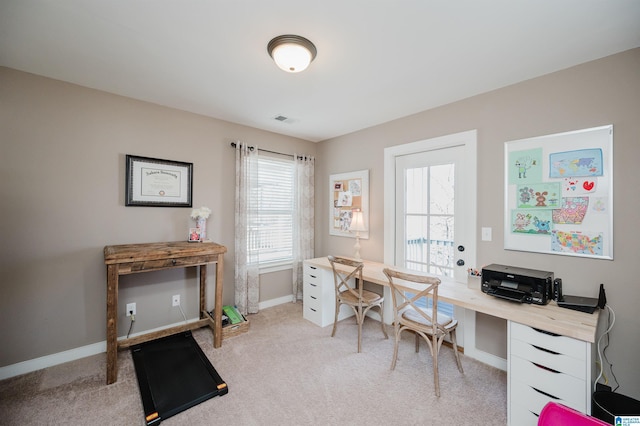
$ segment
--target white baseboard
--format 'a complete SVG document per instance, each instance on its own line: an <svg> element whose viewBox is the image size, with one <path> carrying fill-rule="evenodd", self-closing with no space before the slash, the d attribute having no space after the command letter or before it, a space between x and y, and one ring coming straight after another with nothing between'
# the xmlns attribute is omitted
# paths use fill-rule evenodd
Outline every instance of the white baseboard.
<svg viewBox="0 0 640 426"><path fill-rule="evenodd" d="M2 380L53 366L76 360L82 358L95 355L106 352L106 341L102 341L96 343L77 348L33 359L2 367L0 367L0 380ZM280 298L264 301L259 303L259 309L264 309L278 305L292 302L292 295L288 295ZM173 324L138 333L134 333L129 337L133 337L151 332L169 328L183 323L182 322ZM198 321L195 318L187 321L189 322ZM124 338L126 336L120 336L119 340Z"/></svg>
<svg viewBox="0 0 640 426"><path fill-rule="evenodd" d="M0 380L2 380L42 369L82 358L106 352L106 341L102 341L97 343L45 356L34 359L21 362L0 368Z"/></svg>
<svg viewBox="0 0 640 426"><path fill-rule="evenodd" d="M288 295L282 297L265 301L259 303L259 309L264 309L275 306L287 303L289 303L293 302L293 295ZM302 303L301 299L300 301L297 301L297 303Z"/></svg>
<svg viewBox="0 0 640 426"><path fill-rule="evenodd" d="M465 356L468 356L478 361L507 372L507 360L492 354L473 348L469 348L465 347L464 352Z"/></svg>

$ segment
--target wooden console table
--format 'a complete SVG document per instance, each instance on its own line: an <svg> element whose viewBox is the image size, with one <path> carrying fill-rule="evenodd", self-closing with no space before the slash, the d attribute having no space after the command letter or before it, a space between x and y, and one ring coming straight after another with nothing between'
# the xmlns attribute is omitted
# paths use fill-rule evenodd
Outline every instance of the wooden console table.
<svg viewBox="0 0 640 426"><path fill-rule="evenodd" d="M179 241L173 242L115 245L104 247L104 258L107 270L107 385L117 381L117 351L144 342L188 330L209 326L213 331L213 347L220 348L222 341L222 325L223 259L227 247L214 243L192 243ZM118 284L120 275L124 275L175 268L193 267L199 267L200 287L199 320L188 324L181 325L135 337L118 341L117 333ZM205 305L206 299L207 264L216 263L215 304L213 321L207 314Z"/></svg>

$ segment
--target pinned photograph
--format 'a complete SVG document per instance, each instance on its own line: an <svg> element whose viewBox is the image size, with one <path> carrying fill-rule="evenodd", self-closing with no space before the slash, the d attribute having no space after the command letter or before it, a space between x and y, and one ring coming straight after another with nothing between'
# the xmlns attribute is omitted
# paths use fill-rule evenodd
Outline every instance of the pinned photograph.
<svg viewBox="0 0 640 426"><path fill-rule="evenodd" d="M352 206L353 200L353 196L351 192L350 191L346 191L344 192L340 192L338 196L337 205L337 206L342 207L347 207Z"/></svg>

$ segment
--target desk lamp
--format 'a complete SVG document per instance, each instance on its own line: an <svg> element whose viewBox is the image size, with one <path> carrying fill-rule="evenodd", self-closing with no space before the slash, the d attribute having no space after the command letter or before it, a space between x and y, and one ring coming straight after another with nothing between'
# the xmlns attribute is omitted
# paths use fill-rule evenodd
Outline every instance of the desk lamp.
<svg viewBox="0 0 640 426"><path fill-rule="evenodd" d="M363 215L362 211L352 211L352 218L349 230L356 233L356 242L354 246L355 254L355 259L359 261L362 260L360 256L360 232L366 231L366 227L365 227Z"/></svg>

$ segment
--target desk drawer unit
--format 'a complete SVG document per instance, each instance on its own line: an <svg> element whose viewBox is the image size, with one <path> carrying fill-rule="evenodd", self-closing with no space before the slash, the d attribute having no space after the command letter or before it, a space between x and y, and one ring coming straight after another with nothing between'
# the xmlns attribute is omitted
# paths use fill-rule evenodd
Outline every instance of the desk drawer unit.
<svg viewBox="0 0 640 426"><path fill-rule="evenodd" d="M304 265L303 292L303 300L304 318L320 326L325 326L328 322L328 318L323 309L323 300L333 296L332 292L323 296L323 291L327 290L332 290L328 285L324 287L323 278L326 271L313 266Z"/></svg>
<svg viewBox="0 0 640 426"><path fill-rule="evenodd" d="M304 263L303 291L303 317L321 327L333 324L335 312L335 292L332 271ZM341 320L354 314L350 308L342 306L338 319Z"/></svg>
<svg viewBox="0 0 640 426"><path fill-rule="evenodd" d="M593 344L564 336L552 334L521 324L509 321L508 336L508 416L510 425L536 425L538 415L547 402L552 401L561 403L585 413L590 413L592 367L591 363Z"/></svg>

